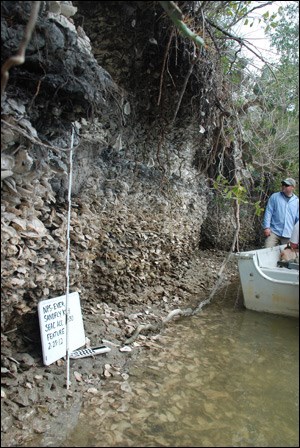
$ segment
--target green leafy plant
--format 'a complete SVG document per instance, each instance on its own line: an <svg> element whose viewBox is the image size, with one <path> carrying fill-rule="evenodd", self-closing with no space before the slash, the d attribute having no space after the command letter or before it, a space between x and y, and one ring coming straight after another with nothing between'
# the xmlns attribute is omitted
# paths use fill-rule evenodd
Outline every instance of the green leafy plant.
<svg viewBox="0 0 300 448"><path fill-rule="evenodd" d="M229 185L229 181L222 175L218 175L213 184L214 189L226 200L232 200L230 199L237 200L239 205L244 204L249 204L253 205L255 215L259 217L263 214L264 209L261 205L260 199L253 203L250 196L248 195L247 190L240 182L234 185Z"/></svg>
<svg viewBox="0 0 300 448"><path fill-rule="evenodd" d="M247 196L247 191L245 187L239 182L238 183L234 185L230 185L228 181L224 176L220 175L218 175L216 180L215 180L213 185L215 190L216 190L226 199L233 199L238 200L238 204L244 203L248 203Z"/></svg>

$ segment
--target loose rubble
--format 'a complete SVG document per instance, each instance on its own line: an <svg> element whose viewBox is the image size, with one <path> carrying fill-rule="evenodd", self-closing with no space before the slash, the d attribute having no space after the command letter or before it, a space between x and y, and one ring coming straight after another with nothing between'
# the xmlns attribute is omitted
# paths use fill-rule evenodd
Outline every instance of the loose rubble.
<svg viewBox="0 0 300 448"><path fill-rule="evenodd" d="M201 300L205 299L210 289L216 282L218 269L227 253L215 251L202 251L192 260L186 261L186 266L178 270L177 277L169 277L164 288L152 287L147 288L148 301L140 303L123 303L119 306L113 303L98 303L82 310L87 341L93 346L103 342L112 349L109 353L91 358L70 360L70 388L66 389L66 360L62 359L48 366L43 366L39 335L39 329L36 315L32 318L30 325L22 326L2 335L2 384L1 391L2 411L2 446L30 446L30 440L39 434L46 434L62 415L74 412L74 407L79 406L84 394L95 394L104 382L120 375L126 378L129 363L143 350L155 347L155 336L159 335L159 330L140 333L131 345L124 344L127 337L133 334L138 325L161 323L173 309L195 308ZM229 261L224 276L224 285L236 280L237 273L235 261ZM172 320L167 324L172 326Z"/></svg>
<svg viewBox="0 0 300 448"><path fill-rule="evenodd" d="M179 317L179 310L193 309L205 298L218 279L218 271L226 255L224 245L230 246L235 224L232 204L216 209L212 201L214 193L207 175L194 166L195 148L203 147L194 141L192 128L180 121L180 127L171 129L162 145L161 118L138 114L136 110L148 110L128 93L116 86L110 75L93 58L89 39L81 27L73 24L71 15L76 11L70 2L43 2L34 41L26 50L30 63L12 71L2 103L1 204L1 267L2 289L1 312L1 410L2 446L30 446L32 435L45 434L62 415L67 415L70 425L74 424L70 411L79 408L84 394L96 394L102 384L117 375L127 376L127 364L144 349L151 349L161 328ZM66 266L70 135L75 131L70 227L70 258L69 275L70 291L79 293L87 343L95 346L103 342L111 347L111 352L92 358L71 360L71 387L66 389L66 360L62 359L48 366L43 365L37 309L39 301L64 295L66 288ZM23 29L28 20L29 2L3 2L3 59L12 57L12 48L18 48ZM233 281L237 274L236 264L231 260L224 275L224 283ZM248 217L244 214L244 233L250 241L255 231L255 225L249 230ZM91 109L99 114L88 120ZM199 250L202 242L208 245L207 250ZM204 150L212 146L207 139ZM32 84L24 86L24 78ZM206 232L201 233L207 220ZM214 122L208 114L207 122Z"/></svg>

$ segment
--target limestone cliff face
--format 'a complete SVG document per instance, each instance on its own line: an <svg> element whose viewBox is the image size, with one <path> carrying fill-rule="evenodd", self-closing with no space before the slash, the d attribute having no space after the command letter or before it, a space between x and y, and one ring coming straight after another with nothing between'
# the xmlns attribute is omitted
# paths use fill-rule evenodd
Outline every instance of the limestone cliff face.
<svg viewBox="0 0 300 448"><path fill-rule="evenodd" d="M70 149L73 144L70 288L79 291L86 306L96 295L99 300L118 303L128 300L137 300L144 287L158 284L163 286L165 279L198 248L202 236L208 245L229 250L234 229L231 207L221 210L224 225L220 226L218 216L203 227L208 217L208 208L213 197L212 184L215 171L211 150L218 132L222 112L215 102L222 97L222 80L212 54L204 55L185 89L184 85L191 62L191 49L174 31L157 2L41 2L39 16L27 50L24 64L11 68L8 82L2 100L1 208L2 250L2 329L8 329L15 320L35 312L38 300L65 294L66 244ZM2 63L17 53L31 9L31 2L2 2L1 51ZM234 162L233 152L228 151L229 155L223 162L229 166Z"/></svg>

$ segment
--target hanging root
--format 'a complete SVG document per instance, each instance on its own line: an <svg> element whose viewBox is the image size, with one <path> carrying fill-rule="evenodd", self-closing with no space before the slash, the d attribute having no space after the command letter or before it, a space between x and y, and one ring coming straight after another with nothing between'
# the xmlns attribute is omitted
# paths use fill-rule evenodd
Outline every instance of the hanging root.
<svg viewBox="0 0 300 448"><path fill-rule="evenodd" d="M162 322L155 325L151 324L139 325L132 336L123 343L128 344L129 344L133 342L138 336L141 332L145 332L150 330L155 331L156 331L160 330L163 326L165 324L170 321L173 317L181 315L185 314L183 313L185 312L180 309L175 309L169 313L167 317L162 320Z"/></svg>
<svg viewBox="0 0 300 448"><path fill-rule="evenodd" d="M192 309L187 308L189 309L182 310L180 309L176 309L170 312L167 317L162 320L162 322L155 325L151 324L139 325L132 336L123 343L127 345L132 343L138 336L141 332L145 332L150 330L154 331L158 331L168 322L176 316L187 316L192 314L193 313Z"/></svg>
<svg viewBox="0 0 300 448"><path fill-rule="evenodd" d="M12 67L23 64L25 61L25 55L26 49L31 39L32 34L37 20L40 7L41 3L40 1L32 1L32 8L30 16L24 32L24 35L20 44L18 51L16 55L11 57L5 61L1 68L1 99L4 94L5 90L9 77L9 71Z"/></svg>
<svg viewBox="0 0 300 448"><path fill-rule="evenodd" d="M126 340L125 340L124 344L127 345L132 343L138 336L142 331L146 331L150 330L157 331L160 326L159 324L155 325L151 324L147 324L145 325L139 325L132 336Z"/></svg>

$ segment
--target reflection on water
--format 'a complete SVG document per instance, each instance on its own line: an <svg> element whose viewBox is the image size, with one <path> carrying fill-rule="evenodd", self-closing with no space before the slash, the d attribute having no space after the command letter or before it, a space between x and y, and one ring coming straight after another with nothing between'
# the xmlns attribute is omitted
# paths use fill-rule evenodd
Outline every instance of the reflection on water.
<svg viewBox="0 0 300 448"><path fill-rule="evenodd" d="M246 447L299 447L299 396L298 319L283 317L234 308L234 294L227 292L222 297L216 299L199 314L192 318L181 319L168 326L155 343L157 348L143 354L130 369L128 378L116 377L106 383L98 394L84 404L77 426L68 439L60 446L73 447L157 447L164 446L183 447Z"/></svg>

